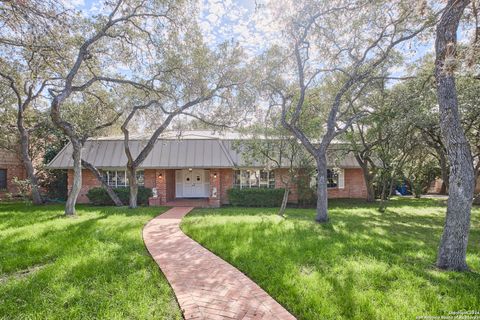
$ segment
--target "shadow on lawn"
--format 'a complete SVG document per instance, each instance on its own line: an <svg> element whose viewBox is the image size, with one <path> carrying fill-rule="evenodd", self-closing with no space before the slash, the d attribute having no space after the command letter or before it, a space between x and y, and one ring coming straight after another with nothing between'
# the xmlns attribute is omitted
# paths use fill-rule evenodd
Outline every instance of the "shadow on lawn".
<svg viewBox="0 0 480 320"><path fill-rule="evenodd" d="M170 288L146 250L141 235L143 224L157 214L162 208L133 210L112 208L97 208L78 206L79 218L65 218L57 213L62 212L63 206L56 205L52 206L29 207L25 210L1 207L0 217L14 215L15 223L1 224L4 229L17 227L21 232L0 233L0 276L3 280L0 287L0 294L2 302L0 306L0 319L4 315L14 318L157 318L181 319ZM19 271L32 269L25 277L17 277ZM33 271L32 266L41 266Z"/></svg>
<svg viewBox="0 0 480 320"><path fill-rule="evenodd" d="M27 268L32 265L47 263L67 254L89 250L100 242L115 243L123 247L128 246L135 237L140 245L144 245L141 239L141 231L145 217L156 216L155 209L148 212L111 208L89 208L92 212L85 211L85 207L79 206L78 212L80 216L73 218L67 218L62 215L63 205L46 205L46 206L28 207L28 211L1 207L0 212L0 217L10 223L0 223L0 230L8 230L0 238L0 251L3 257L2 265L0 269L0 273L8 273ZM136 216L143 220L140 222L120 218ZM113 220L111 224L107 223L109 219Z"/></svg>
<svg viewBox="0 0 480 320"><path fill-rule="evenodd" d="M466 304L456 303L457 307L480 305L480 274L474 272L466 273L440 272L433 267L444 222L444 208L434 199L391 200L388 211L382 214L376 210L377 205L356 201L330 201L331 222L324 225L316 224L313 220L315 213L313 209L288 209L286 220L262 218L269 213L272 218L277 209L255 209L231 208L214 211L198 210L184 222L184 228L192 237L242 270L301 319L316 319L327 303L334 303L336 312L349 319L358 316L372 319L379 316L375 312L379 302L402 309L403 299L413 305L423 306L423 311L440 311L444 299L454 299ZM474 255L470 264L475 268L479 268L480 232L476 229L471 229L469 251ZM262 215L261 219L244 221L238 218L243 212L249 216ZM412 311L407 308L396 314L396 318L401 318ZM473 225L477 224L480 218L477 209L472 216ZM218 214L226 219L220 223L212 222ZM399 290L403 285L405 292Z"/></svg>

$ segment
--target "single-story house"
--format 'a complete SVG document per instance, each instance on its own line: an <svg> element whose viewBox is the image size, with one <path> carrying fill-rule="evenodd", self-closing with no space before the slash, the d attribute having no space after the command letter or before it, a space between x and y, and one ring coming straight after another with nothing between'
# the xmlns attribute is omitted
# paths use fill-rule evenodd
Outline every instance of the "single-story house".
<svg viewBox="0 0 480 320"><path fill-rule="evenodd" d="M9 194L13 196L17 195L18 189L14 182L15 178L22 180L26 179L26 171L23 165L18 153L7 149L0 148L0 199L4 199Z"/></svg>
<svg viewBox="0 0 480 320"><path fill-rule="evenodd" d="M180 133L169 132L162 135L156 143L152 151L141 165L137 173L139 184L152 188L154 195L150 200L150 205L169 205L183 199L203 199L209 206L216 207L229 203L227 190L231 188L281 188L283 184L280 177L288 174L288 169L283 167L267 171L264 165L250 165L244 158L234 143L247 138L237 133L214 133L206 131L189 131ZM123 137L107 137L88 140L84 146L82 157L102 171L109 185L116 187L128 185L125 168L127 161L124 151ZM361 169L353 156L348 154L330 162L328 192L329 198L366 198L367 194L365 183ZM73 175L73 165L71 144L67 144L47 166L52 169L68 169L68 186L70 191ZM90 188L100 186L100 182L86 168L82 172L83 185L78 199L78 203L88 203L87 193ZM140 138L131 138L130 147L133 155L137 156L148 139ZM294 186L289 198L290 202L295 203L298 199L298 193Z"/></svg>

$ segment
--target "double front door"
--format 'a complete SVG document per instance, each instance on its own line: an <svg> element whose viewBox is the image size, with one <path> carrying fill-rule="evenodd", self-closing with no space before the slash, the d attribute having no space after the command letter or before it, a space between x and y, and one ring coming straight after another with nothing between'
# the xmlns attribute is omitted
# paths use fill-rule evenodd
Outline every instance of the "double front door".
<svg viewBox="0 0 480 320"><path fill-rule="evenodd" d="M178 170L181 172L177 172L177 197L190 198L195 198L208 197L209 187L209 181L205 181L208 179L208 171L201 169L195 169L191 170ZM181 178L181 181L178 181L178 178Z"/></svg>

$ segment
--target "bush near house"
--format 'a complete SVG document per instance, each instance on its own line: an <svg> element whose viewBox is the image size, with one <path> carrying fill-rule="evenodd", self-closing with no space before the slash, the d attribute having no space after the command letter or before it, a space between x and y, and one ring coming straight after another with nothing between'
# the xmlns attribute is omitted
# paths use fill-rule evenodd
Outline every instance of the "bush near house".
<svg viewBox="0 0 480 320"><path fill-rule="evenodd" d="M257 207L273 207L280 206L282 201L283 195L285 190L281 188L277 189L265 189L261 188L251 189L245 189L233 188L228 190L228 195L230 202L234 206Z"/></svg>
<svg viewBox="0 0 480 320"><path fill-rule="evenodd" d="M101 187L96 187L90 189L87 194L87 196L90 202L95 205L114 205L105 188ZM138 187L138 191L137 200L139 205L148 205L148 198L152 196L152 189L143 187ZM118 188L113 188L113 189L125 206L129 201L129 197L130 187L120 187Z"/></svg>

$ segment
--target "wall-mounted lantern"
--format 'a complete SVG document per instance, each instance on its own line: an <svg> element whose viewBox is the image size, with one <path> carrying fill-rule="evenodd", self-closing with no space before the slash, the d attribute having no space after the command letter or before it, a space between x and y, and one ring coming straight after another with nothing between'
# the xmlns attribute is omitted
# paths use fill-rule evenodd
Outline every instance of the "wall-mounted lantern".
<svg viewBox="0 0 480 320"><path fill-rule="evenodd" d="M217 178L217 174L216 171L213 175L213 178L216 179Z"/></svg>
<svg viewBox="0 0 480 320"><path fill-rule="evenodd" d="M163 174L161 172L158 176L159 179L162 179L163 178Z"/></svg>

